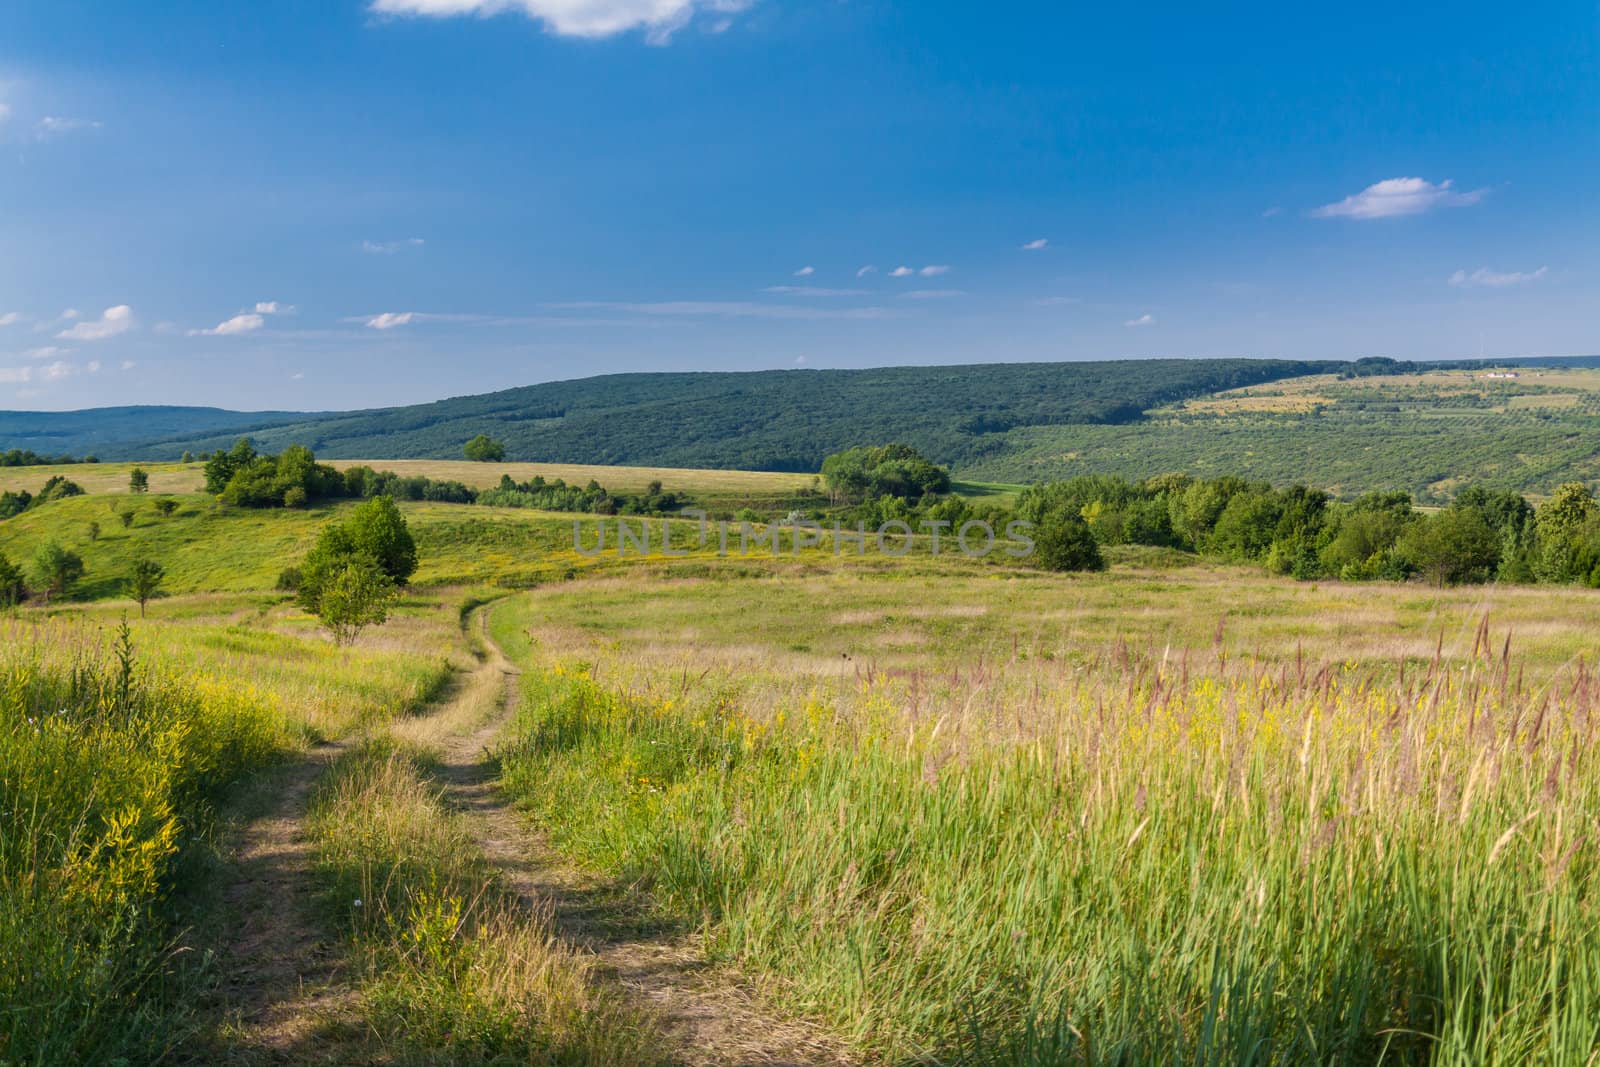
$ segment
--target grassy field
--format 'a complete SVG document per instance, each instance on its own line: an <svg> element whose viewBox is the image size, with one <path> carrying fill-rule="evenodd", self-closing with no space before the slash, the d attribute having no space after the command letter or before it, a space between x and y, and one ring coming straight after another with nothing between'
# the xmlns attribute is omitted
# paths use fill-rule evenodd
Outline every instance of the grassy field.
<svg viewBox="0 0 1600 1067"><path fill-rule="evenodd" d="M522 714L502 753L507 783L557 845L616 878L648 886L663 914L700 922L716 953L742 966L790 1011L825 1021L890 1060L931 1056L985 1063L1585 1063L1600 1045L1600 949L1588 811L1600 792L1600 771L1588 754L1595 712L1593 593L1553 597L1498 590L1427 595L1402 587L1296 586L1202 566L1175 573L1137 569L1080 579L795 572L719 580L609 577L501 603L493 632L529 666Z"/></svg>

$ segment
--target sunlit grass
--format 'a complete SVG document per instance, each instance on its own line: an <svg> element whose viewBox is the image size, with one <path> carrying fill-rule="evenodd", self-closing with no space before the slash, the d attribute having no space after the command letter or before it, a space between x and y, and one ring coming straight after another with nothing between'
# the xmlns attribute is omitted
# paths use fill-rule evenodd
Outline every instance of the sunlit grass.
<svg viewBox="0 0 1600 1067"><path fill-rule="evenodd" d="M1557 640L1530 672L1506 652L1506 630L1467 623L1468 600L1407 606L1389 589L1339 611L1424 613L1434 644L1403 661L1379 641L1344 653L1345 633L1303 587L1276 584L1279 605L1242 639L1210 617L1164 631L1138 622L1141 612L1215 604L1220 586L1141 597L1137 584L902 585L845 579L787 587L783 581L603 584L504 605L494 621L532 671L516 731L503 753L507 782L558 846L608 874L648 886L662 909L703 923L716 952L738 961L792 1011L817 1016L887 1056L954 1055L1005 1063L1587 1063L1600 1045L1600 931L1593 818L1600 784L1591 752L1600 688ZM1068 609L1092 587L1124 611L1105 628L1027 630L1030 606ZM1544 607L1546 621L1582 626L1593 598ZM862 626L877 634L929 632L933 640L862 646ZM846 662L830 644L836 628L850 635ZM1507 613L1531 621L1536 607L1514 601ZM1118 641L1118 619L1141 640Z"/></svg>

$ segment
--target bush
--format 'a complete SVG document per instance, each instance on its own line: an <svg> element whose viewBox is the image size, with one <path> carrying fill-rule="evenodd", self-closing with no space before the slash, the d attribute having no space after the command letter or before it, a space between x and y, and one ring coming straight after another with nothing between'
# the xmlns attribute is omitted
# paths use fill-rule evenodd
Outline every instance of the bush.
<svg viewBox="0 0 1600 1067"><path fill-rule="evenodd" d="M287 592L297 592L300 588L302 579L300 567L289 567L280 572L275 585L275 590Z"/></svg>
<svg viewBox="0 0 1600 1067"><path fill-rule="evenodd" d="M477 462L500 462L505 460L506 450L502 443L484 434L479 434L466 443L463 450L466 460Z"/></svg>
<svg viewBox="0 0 1600 1067"><path fill-rule="evenodd" d="M1038 566L1051 571L1103 571L1106 565L1095 537L1083 518L1068 508L1061 507L1046 514L1036 525L1034 536L1035 545L1034 560Z"/></svg>
<svg viewBox="0 0 1600 1067"><path fill-rule="evenodd" d="M299 570L299 602L304 609L314 614L320 614L324 592L352 560L366 558L381 571L387 580L397 586L404 586L418 565L416 546L403 517L389 497L377 497L357 507L347 519L330 523L323 528L316 543Z"/></svg>

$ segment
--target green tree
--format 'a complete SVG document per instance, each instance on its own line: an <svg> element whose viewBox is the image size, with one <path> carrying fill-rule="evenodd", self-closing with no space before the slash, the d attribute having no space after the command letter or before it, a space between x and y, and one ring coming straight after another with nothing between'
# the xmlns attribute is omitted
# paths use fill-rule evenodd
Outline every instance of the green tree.
<svg viewBox="0 0 1600 1067"><path fill-rule="evenodd" d="M320 612L321 599L327 586L349 561L357 557L366 557L396 586L404 585L418 566L416 546L403 517L391 498L381 495L361 504L343 521L331 522L322 529L313 548L301 565L298 599L303 609L315 614Z"/></svg>
<svg viewBox="0 0 1600 1067"><path fill-rule="evenodd" d="M503 462L506 456L506 450L503 443L484 434L478 434L464 445L464 455L467 460L477 462Z"/></svg>
<svg viewBox="0 0 1600 1067"><path fill-rule="evenodd" d="M1437 587L1453 584L1486 581L1493 577L1499 562L1501 537L1477 508L1450 508L1410 524L1399 537L1395 549L1397 556L1420 572Z"/></svg>
<svg viewBox="0 0 1600 1067"><path fill-rule="evenodd" d="M1600 511L1592 491L1581 482L1560 485L1535 513L1534 520L1538 546L1533 568L1540 581L1567 583L1586 578L1589 571L1584 555L1585 530Z"/></svg>
<svg viewBox="0 0 1600 1067"><path fill-rule="evenodd" d="M237 472L248 466L257 458L257 454L249 438L240 438L230 451L217 450L207 461L204 467L206 493L220 496L227 488L229 483Z"/></svg>
<svg viewBox="0 0 1600 1067"><path fill-rule="evenodd" d="M22 571L4 553L0 553L0 608L9 608L22 602L26 596L26 585Z"/></svg>
<svg viewBox="0 0 1600 1067"><path fill-rule="evenodd" d="M127 584L129 593L139 604L141 618L145 617L146 603L156 596L165 575L164 568L159 564L147 558L134 561Z"/></svg>
<svg viewBox="0 0 1600 1067"><path fill-rule="evenodd" d="M45 596L47 605L52 596L64 595L83 576L85 569L81 557L62 547L57 541L49 540L39 546L34 558L34 571L36 583Z"/></svg>
<svg viewBox="0 0 1600 1067"><path fill-rule="evenodd" d="M176 500L166 497L158 499L155 503L155 509L165 518L170 517L176 509L178 505Z"/></svg>
<svg viewBox="0 0 1600 1067"><path fill-rule="evenodd" d="M836 497L855 503L883 496L915 500L927 494L948 492L950 485L949 470L933 463L909 445L889 444L881 446L861 446L828 456L822 463L822 477Z"/></svg>
<svg viewBox="0 0 1600 1067"><path fill-rule="evenodd" d="M124 529L130 529L137 514L131 509L124 509L117 512L118 517Z"/></svg>
<svg viewBox="0 0 1600 1067"><path fill-rule="evenodd" d="M1103 571L1106 565L1098 544L1089 526L1081 516L1067 507L1060 507L1045 514L1037 523L1034 533L1035 548L1034 561L1042 568L1054 571Z"/></svg>
<svg viewBox="0 0 1600 1067"><path fill-rule="evenodd" d="M91 542L97 542L101 533L101 527L97 521L92 521L87 524L87 531L88 537Z"/></svg>
<svg viewBox="0 0 1600 1067"><path fill-rule="evenodd" d="M195 460L194 454L192 452L185 450L182 454L180 461L183 465L192 464Z"/></svg>
<svg viewBox="0 0 1600 1067"><path fill-rule="evenodd" d="M143 494L149 491L149 475L143 468L135 467L130 471L129 480L129 492L136 494Z"/></svg>
<svg viewBox="0 0 1600 1067"><path fill-rule="evenodd" d="M387 619L389 605L394 595L394 583L375 561L365 554L356 554L341 561L327 577L321 591L317 616L341 647L353 644L365 627L383 624Z"/></svg>

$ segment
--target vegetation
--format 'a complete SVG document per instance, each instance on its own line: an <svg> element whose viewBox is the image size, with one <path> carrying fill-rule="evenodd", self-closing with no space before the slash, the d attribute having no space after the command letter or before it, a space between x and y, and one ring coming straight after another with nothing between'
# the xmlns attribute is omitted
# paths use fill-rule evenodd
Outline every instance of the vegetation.
<svg viewBox="0 0 1600 1067"><path fill-rule="evenodd" d="M47 603L52 596L59 597L69 592L73 585L86 573L82 558L75 553L62 547L58 542L51 540L40 545L34 556L34 576L38 588L43 594Z"/></svg>
<svg viewBox="0 0 1600 1067"><path fill-rule="evenodd" d="M395 582L370 555L359 554L338 561L316 575L316 614L341 647L353 644L365 628L387 622L389 605L394 596Z"/></svg>
<svg viewBox="0 0 1600 1067"><path fill-rule="evenodd" d="M774 980L787 1007L833 1022L890 1062L1147 1063L1585 1062L1599 1041L1594 986L1581 978L1600 963L1600 940L1590 919L1594 869L1581 823L1600 783L1584 738L1596 693L1592 674L1564 674L1559 698L1538 683L1523 685L1499 635L1468 625L1460 642L1422 638L1400 669L1383 654L1407 629L1374 632L1367 661L1334 622L1306 659L1300 635L1321 628L1328 595L1258 579L1261 591L1304 601L1300 612L1261 609L1262 646L1205 637L1201 614L1231 580L1180 593L1169 574L1087 591L1113 621L1040 629L1041 605L1061 602L1060 585L974 580L938 586L938 619L922 583L797 574L775 582L619 580L505 605L494 629L531 667L516 731L500 754L508 783L559 847L621 882L648 885L659 917L701 923L714 954ZM1192 645L1154 628L1149 646L1119 639L1147 604L1196 628ZM838 648L882 650L886 669L837 674ZM719 620L754 597L772 626ZM1451 635L1472 601L1435 606ZM1371 611L1396 599L1389 590L1369 597ZM904 634L914 620L933 641Z"/></svg>
<svg viewBox="0 0 1600 1067"><path fill-rule="evenodd" d="M147 602L158 594L165 572L161 565L149 559L141 559L135 561L128 579L128 593L139 605L141 618L145 617Z"/></svg>
<svg viewBox="0 0 1600 1067"><path fill-rule="evenodd" d="M167 1057L186 1032L183 980L172 954L163 903L182 850L192 843L219 788L272 759L287 740L282 722L266 702L208 679L142 661L125 627L114 649L99 648L71 629L37 630L0 622L0 809L6 812L7 833L0 835L0 1003L0 1054L14 1063L154 1062Z"/></svg>
<svg viewBox="0 0 1600 1067"><path fill-rule="evenodd" d="M20 567L14 564L4 553L0 551L0 609L13 607L25 600L27 593L24 576Z"/></svg>
<svg viewBox="0 0 1600 1067"><path fill-rule="evenodd" d="M0 492L0 520L9 519L31 508L42 506L51 502L83 494L83 490L75 483L59 475L47 480L36 495L25 490Z"/></svg>
<svg viewBox="0 0 1600 1067"><path fill-rule="evenodd" d="M135 467L129 473L129 492L133 494L146 494L149 490L149 474L141 467Z"/></svg>
<svg viewBox="0 0 1600 1067"><path fill-rule="evenodd" d="M0 467L46 466L53 465L68 465L80 463L94 463L98 461L94 456L85 456L81 461L69 455L49 456L40 455L30 450L13 448L0 453Z"/></svg>
<svg viewBox="0 0 1600 1067"><path fill-rule="evenodd" d="M478 434L464 445L464 455L467 460L475 462L503 462L506 458L506 450L503 443L484 434Z"/></svg>
<svg viewBox="0 0 1600 1067"><path fill-rule="evenodd" d="M377 497L355 508L347 518L326 524L298 571L297 596L302 608L320 617L345 644L364 626L385 621L384 604L393 586L404 586L418 568L417 545L392 498Z"/></svg>
<svg viewBox="0 0 1600 1067"><path fill-rule="evenodd" d="M852 503L888 496L909 500L917 500L929 494L943 494L950 490L950 471L936 465L908 445L891 444L877 447L867 446L852 448L827 457L821 465L822 476L835 498Z"/></svg>

